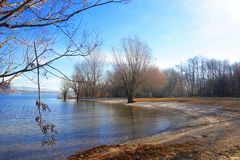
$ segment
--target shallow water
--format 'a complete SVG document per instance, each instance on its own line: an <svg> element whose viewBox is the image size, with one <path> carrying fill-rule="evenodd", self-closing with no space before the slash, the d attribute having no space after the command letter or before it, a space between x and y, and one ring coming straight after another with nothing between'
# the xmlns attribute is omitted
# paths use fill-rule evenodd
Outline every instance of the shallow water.
<svg viewBox="0 0 240 160"><path fill-rule="evenodd" d="M36 94L19 94L17 95L0 95L0 159L8 160L17 159L57 159L59 155L58 152L59 152L66 157L79 150L84 150L96 146L104 144L113 144L120 143L125 141L179 128L189 118L182 114L174 112L166 112L153 109L148 109L141 107L133 107L121 105L114 105L99 103L91 101L83 101L78 104L71 100L66 102L56 99L56 94L43 94L43 101L47 103L50 106L51 112L44 116L49 120L55 124L58 132L57 137L57 143L54 148L42 147L41 143L43 136L40 131L35 122L35 116L37 115L35 103L36 99Z"/></svg>

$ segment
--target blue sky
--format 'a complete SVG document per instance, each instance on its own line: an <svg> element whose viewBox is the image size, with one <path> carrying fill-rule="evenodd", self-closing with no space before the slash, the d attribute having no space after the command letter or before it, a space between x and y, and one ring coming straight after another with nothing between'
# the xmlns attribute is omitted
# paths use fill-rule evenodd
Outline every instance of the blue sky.
<svg viewBox="0 0 240 160"><path fill-rule="evenodd" d="M149 0L134 0L126 5L113 4L87 11L83 15L82 25L89 29L94 29L98 31L100 38L104 41L101 49L108 61L110 60L112 48L117 48L121 39L131 36L136 36L149 45L154 59L154 64L158 66L162 69L172 67L190 58L200 55L210 58L221 59L226 59L232 62L240 61L239 51L240 49L240 1L238 0ZM73 59L68 58L57 62L54 64L65 73L71 75L74 63L81 60L81 58ZM60 80L50 76L48 80L42 79L43 88L59 89ZM23 77L19 77L13 84L17 86L29 86L33 87L34 85ZM72 20L77 23L81 17L79 16Z"/></svg>

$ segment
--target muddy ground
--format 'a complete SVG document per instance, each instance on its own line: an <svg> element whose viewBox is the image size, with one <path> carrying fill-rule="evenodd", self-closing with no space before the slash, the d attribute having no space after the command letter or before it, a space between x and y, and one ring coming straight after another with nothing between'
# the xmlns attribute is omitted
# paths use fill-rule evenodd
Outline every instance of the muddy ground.
<svg viewBox="0 0 240 160"><path fill-rule="evenodd" d="M236 99L229 99L225 100L215 99L199 100L199 99L179 101L178 100L152 101L149 100L145 101L141 99L132 105L132 107L147 107L150 109L166 110L170 112L183 112L194 117L195 118L188 122L183 127L171 132L167 132L152 136L134 140L122 144L107 146L105 145L93 148L83 152L79 152L69 157L70 160L146 160L155 160L168 159L177 160L188 159L205 160L210 159L223 160L227 159L234 160L240 160L240 100ZM119 103L124 101L118 100L115 101ZM113 99L110 103L115 102Z"/></svg>

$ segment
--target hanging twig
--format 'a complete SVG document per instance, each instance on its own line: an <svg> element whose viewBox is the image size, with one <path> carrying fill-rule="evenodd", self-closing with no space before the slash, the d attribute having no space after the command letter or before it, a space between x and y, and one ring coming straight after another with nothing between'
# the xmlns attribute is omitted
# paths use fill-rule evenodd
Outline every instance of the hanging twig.
<svg viewBox="0 0 240 160"><path fill-rule="evenodd" d="M56 133L55 127L52 123L48 123L44 121L42 115L41 110L44 111L48 111L50 112L48 105L42 102L41 101L41 96L40 79L40 67L38 59L37 51L36 50L36 45L34 41L34 50L36 58L37 77L38 93L38 97L36 101L37 108L38 110L38 114L40 114L36 117L36 121L37 121L40 128L42 132L46 135L48 135L50 132L52 139L52 143L56 143L54 142L55 140L54 136Z"/></svg>
<svg viewBox="0 0 240 160"><path fill-rule="evenodd" d="M42 111L49 111L50 113L50 110L47 104L43 103L41 100L41 95L40 78L40 68L41 66L39 64L37 52L36 47L35 41L34 43L34 51L36 59L37 78L38 92L38 98L37 96L36 104L38 112L38 116L36 117L36 121L41 130L44 135L44 137L42 141L42 145L46 145L46 144L52 147L59 157L59 159L64 159L64 157L54 146L56 141L55 137L57 133L55 126L55 125L49 122L44 121L43 118L41 110Z"/></svg>

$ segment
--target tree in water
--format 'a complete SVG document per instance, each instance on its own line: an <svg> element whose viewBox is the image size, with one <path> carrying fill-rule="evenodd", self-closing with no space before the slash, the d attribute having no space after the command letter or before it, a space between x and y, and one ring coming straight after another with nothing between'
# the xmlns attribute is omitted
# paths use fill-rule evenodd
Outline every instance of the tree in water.
<svg viewBox="0 0 240 160"><path fill-rule="evenodd" d="M68 92L70 88L70 84L71 85L69 81L67 80L62 80L61 88L61 92L63 100L66 101Z"/></svg>

